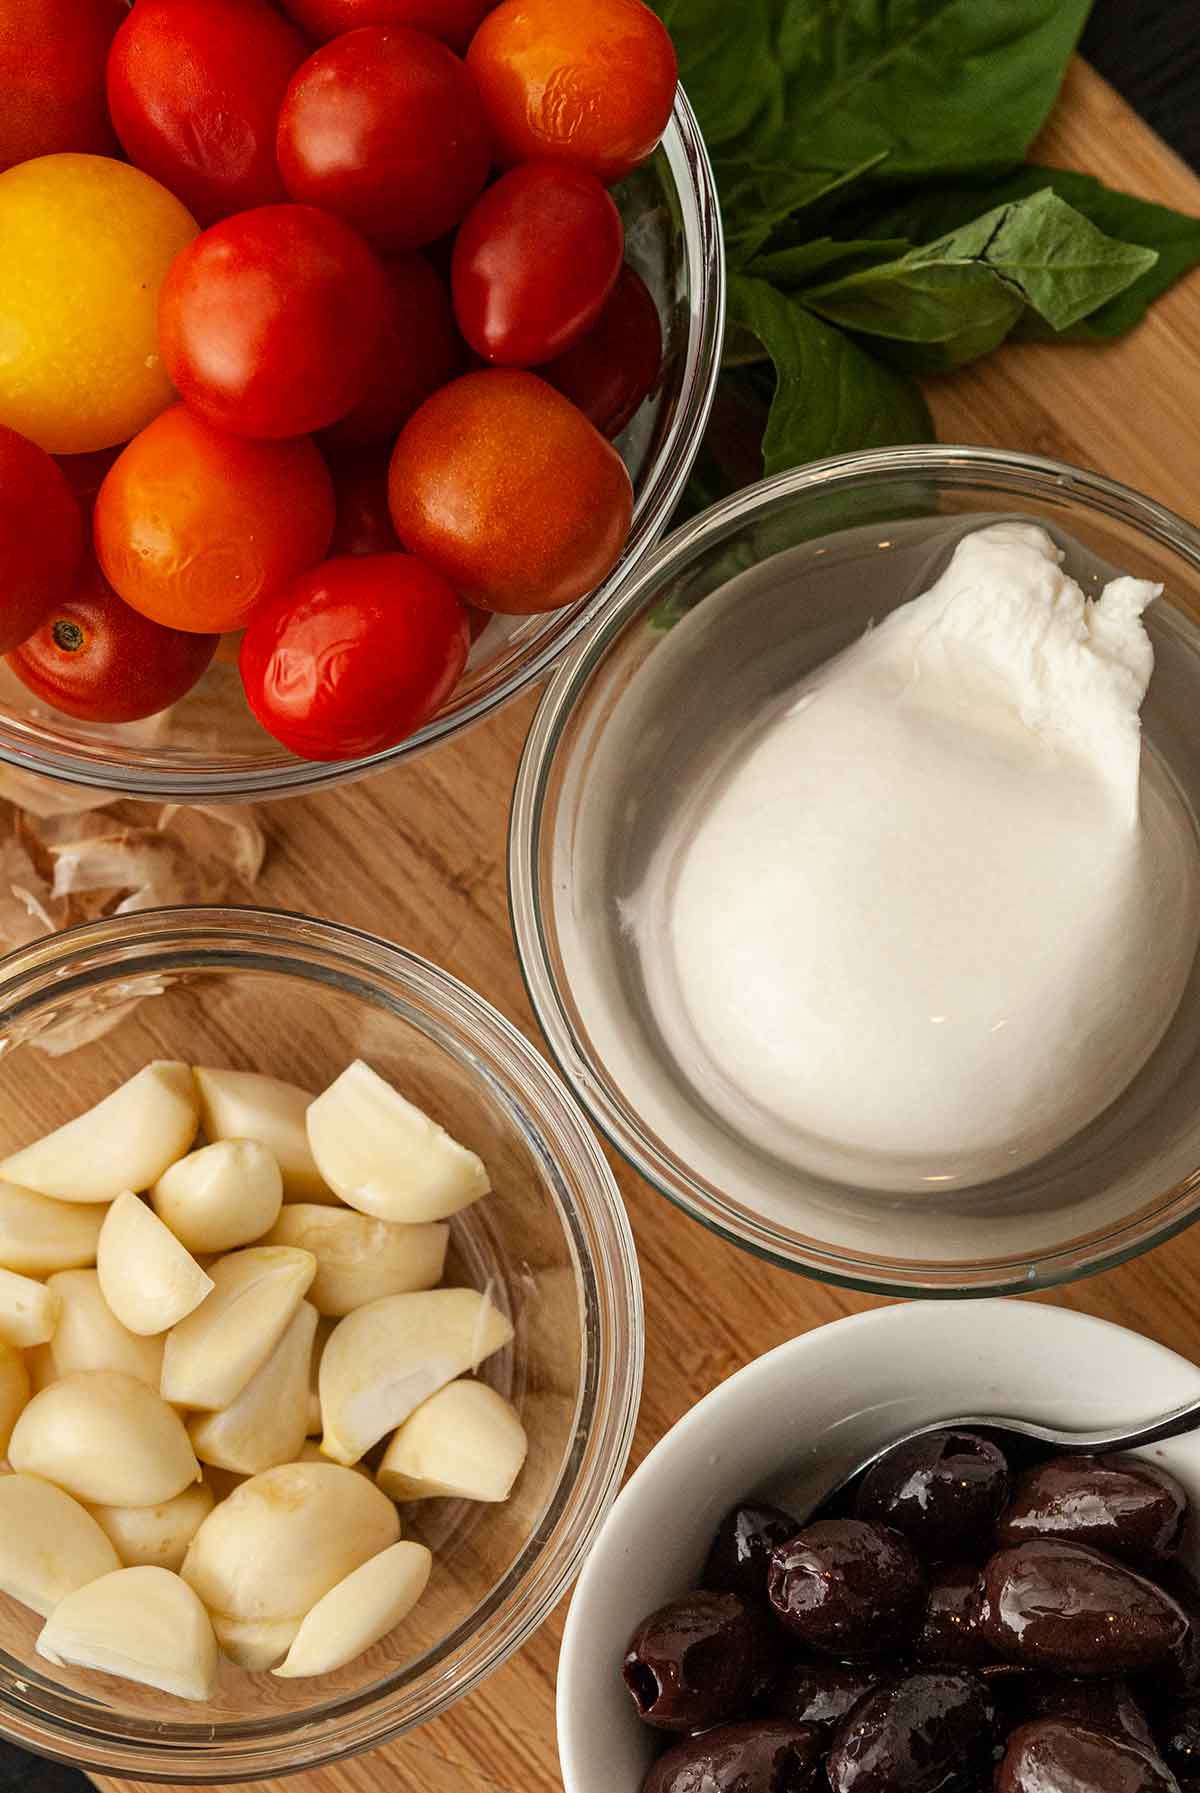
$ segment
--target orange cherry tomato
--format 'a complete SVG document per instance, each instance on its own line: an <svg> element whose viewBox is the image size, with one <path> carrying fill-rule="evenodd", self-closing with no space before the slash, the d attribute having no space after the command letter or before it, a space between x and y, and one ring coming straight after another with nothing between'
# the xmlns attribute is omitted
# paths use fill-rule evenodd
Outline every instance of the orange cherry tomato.
<svg viewBox="0 0 1200 1793"><path fill-rule="evenodd" d="M219 637L162 627L121 602L89 554L83 573L68 596L54 607L36 632L7 659L14 673L35 696L54 709L82 720L109 723L131 722L157 713L180 699L200 679L213 657Z"/></svg>
<svg viewBox="0 0 1200 1793"><path fill-rule="evenodd" d="M119 595L142 614L169 627L205 634L241 629L254 610L325 553L334 525L334 498L327 467L310 439L303 437L277 442L250 441L223 433L178 403L160 415L127 445L105 479L98 496L94 522L96 547L102 570Z"/></svg>
<svg viewBox="0 0 1200 1793"><path fill-rule="evenodd" d="M677 63L670 37L661 22L640 0L505 0L483 20L466 55L495 133L500 160L506 164L547 157L580 166L611 185L651 155L669 121L677 83Z"/></svg>
<svg viewBox="0 0 1200 1793"><path fill-rule="evenodd" d="M362 26L403 25L426 32L440 39L461 55L493 0L281 0L282 7L314 40L324 42Z"/></svg>
<svg viewBox="0 0 1200 1793"><path fill-rule="evenodd" d="M322 433L324 442L343 444L393 443L403 424L422 401L447 381L462 365L465 349L457 328L448 286L422 253L415 251L385 261L386 294L384 320L376 353L368 372L366 393L348 413Z"/></svg>
<svg viewBox="0 0 1200 1793"><path fill-rule="evenodd" d="M0 425L0 654L16 647L36 629L50 608L68 592L77 574L84 545L81 511L64 473L43 449L13 430Z"/></svg>
<svg viewBox="0 0 1200 1793"><path fill-rule="evenodd" d="M627 538L632 514L633 490L621 458L573 405L535 375L516 369L494 369L462 376L425 401L400 433L389 469L389 501L396 530L405 547L440 570L468 602L490 611L524 614L557 608L584 595L611 570Z"/></svg>
<svg viewBox="0 0 1200 1793"><path fill-rule="evenodd" d="M338 219L309 205L281 204L239 213L207 229L173 260L159 298L159 341L166 372L187 404L219 428L253 438L293 438L340 419L363 395L382 331L387 299L383 268L363 239Z"/></svg>
<svg viewBox="0 0 1200 1793"><path fill-rule="evenodd" d="M122 0L0 0L0 170L43 155L67 151L111 155L117 147L108 115L105 96L105 61L111 41L127 12Z"/></svg>
<svg viewBox="0 0 1200 1793"><path fill-rule="evenodd" d="M662 330L655 301L639 276L627 263L622 269L612 293L593 328L580 341L540 369L542 376L574 403L603 435L610 439L618 435L657 384L662 366Z"/></svg>

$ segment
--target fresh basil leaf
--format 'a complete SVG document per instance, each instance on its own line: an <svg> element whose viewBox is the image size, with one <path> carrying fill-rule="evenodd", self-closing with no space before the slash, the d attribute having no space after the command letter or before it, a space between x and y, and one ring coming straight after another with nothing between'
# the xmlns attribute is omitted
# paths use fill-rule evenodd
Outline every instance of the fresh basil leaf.
<svg viewBox="0 0 1200 1793"><path fill-rule="evenodd" d="M937 372L961 365L993 350L1009 334L1025 307L1022 295L980 260L953 258L925 263L910 254L897 261L800 293L801 303L839 327L879 339L876 351L912 371Z"/></svg>
<svg viewBox="0 0 1200 1793"><path fill-rule="evenodd" d="M821 281L830 280L897 260L910 251L911 244L904 239L864 239L844 241L825 236L788 247L766 252L755 257L746 268L746 273L792 291Z"/></svg>
<svg viewBox="0 0 1200 1793"><path fill-rule="evenodd" d="M913 380L881 363L847 336L807 311L764 281L734 274L729 284L729 313L732 320L759 339L775 366L776 386L763 443L764 470L768 474L829 455L862 448L933 439L933 427L925 402Z"/></svg>

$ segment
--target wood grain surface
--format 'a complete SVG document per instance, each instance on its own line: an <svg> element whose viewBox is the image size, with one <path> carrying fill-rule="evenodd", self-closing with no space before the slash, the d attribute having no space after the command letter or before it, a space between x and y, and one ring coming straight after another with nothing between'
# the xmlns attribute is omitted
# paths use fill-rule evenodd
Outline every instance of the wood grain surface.
<svg viewBox="0 0 1200 1793"><path fill-rule="evenodd" d="M259 899L374 930L426 955L481 991L539 1045L513 954L505 893L505 833L513 774L535 701L531 696L455 742L387 775L312 799L268 806L260 812L271 842ZM1175 289L1128 339L1106 348L1023 345L1006 348L979 367L930 384L929 394L942 440L995 444L1057 456L1119 477L1193 518L1200 517L1196 416L1200 406L1200 275ZM881 1302L773 1269L705 1233L613 1160L637 1238L646 1298L648 1337L645 1389L633 1462L707 1390L752 1358L797 1333ZM407 1738L366 1758L261 1786L286 1793L549 1793L560 1785L555 1746L553 1683L565 1604L532 1642L467 1701ZM1200 213L1200 183L1089 68L1076 61L1037 154L1044 161L1085 170L1139 194ZM1039 1298L1114 1319L1200 1358L1200 1232L1106 1275ZM103 1788L144 1793L144 1783L102 1779Z"/></svg>

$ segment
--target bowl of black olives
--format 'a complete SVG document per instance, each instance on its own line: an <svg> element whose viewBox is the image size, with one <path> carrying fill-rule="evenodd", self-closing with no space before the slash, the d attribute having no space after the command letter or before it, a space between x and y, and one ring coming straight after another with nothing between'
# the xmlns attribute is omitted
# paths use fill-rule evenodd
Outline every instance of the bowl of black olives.
<svg viewBox="0 0 1200 1793"><path fill-rule="evenodd" d="M848 1471L912 1428L963 1412L1007 1413L1062 1427L1115 1429L1197 1396L1200 1369L1144 1337L1074 1312L1011 1300L950 1307L928 1303L889 1308L813 1331L754 1362L704 1399L650 1452L606 1519L572 1602L559 1670L559 1743L566 1793L1186 1793L1200 1783L1200 1439L1187 1436L1133 1455L1069 1456L969 1429L939 1429L887 1452L849 1483Z"/></svg>

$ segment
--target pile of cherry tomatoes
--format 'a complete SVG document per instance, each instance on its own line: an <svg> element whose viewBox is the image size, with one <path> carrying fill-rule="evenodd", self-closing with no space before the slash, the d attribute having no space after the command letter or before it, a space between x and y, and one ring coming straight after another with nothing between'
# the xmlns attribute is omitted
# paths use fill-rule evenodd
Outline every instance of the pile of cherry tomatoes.
<svg viewBox="0 0 1200 1793"><path fill-rule="evenodd" d="M158 712L185 694L219 651L237 656L247 701L266 730L300 756L333 760L383 751L420 727L448 700L488 612L539 612L576 601L610 571L629 533L633 490L612 440L658 381L663 344L654 301L624 257L623 223L608 189L652 153L671 115L677 65L666 29L638 0L134 0L0 0L0 653L38 700L83 720L120 723Z"/></svg>

